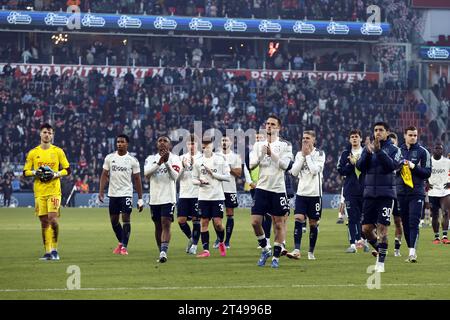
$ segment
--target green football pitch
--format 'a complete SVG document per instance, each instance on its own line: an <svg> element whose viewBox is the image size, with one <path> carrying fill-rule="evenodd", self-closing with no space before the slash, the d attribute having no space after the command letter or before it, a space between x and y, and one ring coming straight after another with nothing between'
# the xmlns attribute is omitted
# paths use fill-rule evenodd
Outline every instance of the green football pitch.
<svg viewBox="0 0 450 320"><path fill-rule="evenodd" d="M433 234L430 227L422 228L418 250L418 263L411 264L404 261L408 253L404 240L402 247L402 257L393 257L393 227L390 228L390 245L386 263L386 273L377 276L366 271L376 261L370 253L348 254L344 252L348 244L346 226L335 224L337 214L335 210L325 210L320 225L320 231L315 253L317 260L309 261L304 254L300 260L291 260L282 256L279 269L271 269L269 261L264 268L256 266L260 251L256 249L257 243L250 224L249 211L243 209L236 211L234 231L231 246L226 257L221 257L217 250L211 249L212 255L206 259L200 259L185 253L186 238L176 223L172 225L172 236L167 263L161 264L156 262L159 255L154 238L154 230L148 208L142 213L133 212L129 256L112 255L112 251L117 243L110 225L107 209L85 209L79 208L63 209L60 224L60 261L38 261L39 257L43 254L40 227L32 208L15 208L11 209L0 209L0 232L2 240L2 252L0 260L0 299L218 299L222 300L255 299L450 299L449 287L450 245L432 245ZM293 216L289 220L287 243L288 249L292 249ZM69 290L68 286L78 273L72 270L79 270L80 289ZM309 239L307 233L303 238L302 249L305 254ZM216 239L213 231L210 238Z"/></svg>

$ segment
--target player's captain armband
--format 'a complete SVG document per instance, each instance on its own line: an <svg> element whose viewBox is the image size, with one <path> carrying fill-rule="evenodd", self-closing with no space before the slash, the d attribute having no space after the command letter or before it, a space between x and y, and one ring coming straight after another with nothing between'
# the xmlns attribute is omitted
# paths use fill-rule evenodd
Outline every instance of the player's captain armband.
<svg viewBox="0 0 450 320"><path fill-rule="evenodd" d="M405 184L411 188L414 188L414 184L413 183L411 170L406 162L403 165L400 173L403 180Z"/></svg>

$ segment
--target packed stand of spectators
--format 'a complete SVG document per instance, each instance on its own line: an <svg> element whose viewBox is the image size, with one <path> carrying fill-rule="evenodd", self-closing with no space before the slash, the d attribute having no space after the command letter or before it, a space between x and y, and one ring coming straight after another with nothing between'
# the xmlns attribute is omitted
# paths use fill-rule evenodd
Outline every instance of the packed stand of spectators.
<svg viewBox="0 0 450 320"><path fill-rule="evenodd" d="M201 73L196 69L180 69L166 68L162 77L147 75L143 81L137 81L130 71L124 78L105 76L93 71L84 79L78 76L35 74L25 74L6 65L0 78L0 142L3 147L0 153L0 161L7 171L11 164L23 164L26 152L39 143L39 125L51 119L56 129L55 144L63 148L74 170L74 179L80 184L85 182L90 192L98 190L99 178L104 157L115 149L115 136L121 132L131 137L130 151L135 153L142 165L146 156L156 152L156 138L161 135L173 135L176 129L183 128L193 132L193 120L202 120L203 129L216 128L224 132L228 128L245 130L259 128L268 114L274 113L280 116L284 125L283 136L293 143L294 151L298 150L302 131L307 128L316 129L319 147L327 153L324 187L325 192L339 192L341 182L335 168L338 155L346 143L348 131L355 127L367 132L375 121L383 120L383 114L393 125L405 102L405 93L394 83L389 84L389 90L378 88L378 83L365 81L350 83L342 81L303 78L283 80L275 80L270 77L258 80L230 77L220 69L211 69ZM31 181L23 180L24 188L30 187Z"/></svg>
<svg viewBox="0 0 450 320"><path fill-rule="evenodd" d="M37 11L65 11L68 5L78 5L83 12L115 13L134 14L196 16L252 18L293 19L325 20L360 21L366 21L368 16L365 9L370 5L378 5L381 10L381 21L388 21L392 26L392 37L398 42L406 42L410 37L410 33L421 29L423 24L418 11L411 8L409 0L155 0L121 0L117 1L111 0L0 0L0 5L6 9L24 10L28 7L32 7Z"/></svg>
<svg viewBox="0 0 450 320"><path fill-rule="evenodd" d="M377 72L380 68L386 77L400 78L405 79L407 70L405 58L406 54L405 52L405 48L400 46L395 46L387 44L380 44L372 46L372 57L376 64L380 65L378 66L374 65Z"/></svg>
<svg viewBox="0 0 450 320"><path fill-rule="evenodd" d="M106 44L99 40L89 43L78 42L63 46L55 45L48 48L40 48L34 45L29 46L21 53L12 49L17 47L13 42L6 42L0 49L0 61L4 62L33 63L41 63L46 64L51 63L52 57L55 64L72 64L95 65L125 66L142 66L183 67L187 65L193 67L208 68L212 66L233 69L241 68L252 69L260 69L295 70L307 70L328 71L364 71L365 66L355 53L348 52L342 53L335 51L319 54L309 48L303 56L298 48L291 49L288 45L270 57L264 51L255 56L251 46L244 46L244 50L237 45L229 55L220 54L218 50L210 49L205 45L199 45L196 38L184 38L182 42L178 41L165 46L159 51L152 50L149 46L135 46L128 52L126 46L115 46L111 44ZM377 60L377 64L366 64L366 71L379 71L379 65ZM397 55L390 58L399 58ZM50 52L44 54L46 50ZM384 71L388 71L387 66Z"/></svg>

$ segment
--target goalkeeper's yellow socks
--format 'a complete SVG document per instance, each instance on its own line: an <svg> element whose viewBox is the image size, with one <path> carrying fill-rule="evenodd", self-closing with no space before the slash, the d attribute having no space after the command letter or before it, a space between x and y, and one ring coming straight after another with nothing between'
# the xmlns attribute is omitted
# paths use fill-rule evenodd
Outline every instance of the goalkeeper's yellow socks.
<svg viewBox="0 0 450 320"><path fill-rule="evenodd" d="M58 242L59 228L59 224L56 223L51 225L52 233L52 242L51 249L53 250L57 250L58 246Z"/></svg>
<svg viewBox="0 0 450 320"><path fill-rule="evenodd" d="M42 235L45 251L46 253L50 253L52 248L52 234L53 234L52 230L50 226L49 226L45 228L42 228Z"/></svg>

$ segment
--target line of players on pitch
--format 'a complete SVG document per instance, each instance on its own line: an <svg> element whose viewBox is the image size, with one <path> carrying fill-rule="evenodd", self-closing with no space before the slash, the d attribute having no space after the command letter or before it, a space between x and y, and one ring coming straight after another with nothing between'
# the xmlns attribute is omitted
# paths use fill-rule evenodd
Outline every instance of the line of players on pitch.
<svg viewBox="0 0 450 320"><path fill-rule="evenodd" d="M376 272L383 272L388 245L388 229L392 213L400 213L406 240L409 248L408 262L417 262L416 246L419 235L419 222L425 198L425 181L429 180L429 196L433 206L444 213L443 234L443 243L447 243L448 214L450 198L449 181L450 161L442 156L443 144L435 144L433 161L428 151L417 143L418 130L414 127L405 128L405 144L398 148L386 122L376 122L373 127L373 137L362 146L362 136L360 130L352 130L349 135L350 147L339 157L338 172L345 177L343 194L349 219L350 246L346 252L356 252L358 245L369 251L368 242L374 249L373 253L376 258ZM231 140L227 137L222 138L222 152L213 152L213 142L211 138L202 138L202 152L198 151L197 136L191 135L187 142L188 152L179 157L171 152L171 142L168 136L160 136L157 141L158 154L147 156L144 167L144 175L150 180L150 206L152 219L155 224L155 237L160 253L158 262L166 263L175 208L177 204L178 224L189 241L185 251L203 259L210 256L210 236L208 228L211 219L217 238L214 245L224 257L229 248L234 224L233 211L237 206L236 179L242 175L241 157L231 150ZM308 220L310 230L308 260L315 260L314 252L319 230L318 226L322 209L322 174L325 162L325 153L315 147L315 132L310 130L303 131L300 151L293 157L292 146L289 142L280 138L281 122L277 116L271 114L265 122L265 136L258 134L245 160L244 171L254 202L251 212L251 221L261 252L257 265L263 267L271 256L271 268L278 268L280 255L285 255L292 259L299 259L302 237ZM117 151L105 157L100 183L99 201L104 201L104 189L108 180L109 210L113 229L119 243L114 250L115 254L128 255L127 246L131 231L130 216L132 210L133 176L138 196L138 209L142 212L143 206L139 161L127 152L129 138L125 135L119 135L116 140ZM287 219L290 211L289 201L286 191L286 173L299 178L295 202L294 250L289 253L285 247ZM273 223L274 240L272 249L269 235ZM222 222L225 204L227 219L225 229ZM176 184L178 180L180 185L180 192L178 202L176 195ZM197 248L200 238L203 250L197 255ZM396 238L396 256L398 252L400 240ZM192 231L187 222L192 218ZM122 214L122 225L119 219Z"/></svg>

